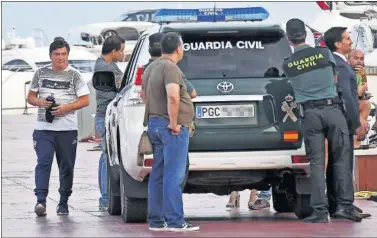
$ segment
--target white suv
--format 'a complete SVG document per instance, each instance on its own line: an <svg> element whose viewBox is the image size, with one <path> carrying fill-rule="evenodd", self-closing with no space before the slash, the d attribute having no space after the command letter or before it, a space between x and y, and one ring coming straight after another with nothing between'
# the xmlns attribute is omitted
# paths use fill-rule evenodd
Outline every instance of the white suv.
<svg viewBox="0 0 377 238"><path fill-rule="evenodd" d="M199 96L193 100L196 109L195 134L190 140L189 155L189 171L185 184L184 193L213 193L219 195L226 195L233 191L249 189L267 190L272 187L274 209L278 212L294 212L300 218L310 215L312 210L309 205L310 191L309 167L302 144L302 135L300 131L300 124L291 86L281 69L283 59L291 54L291 49L286 38L283 27L279 24L267 24L260 22L204 22L182 23L156 24L141 35L132 54L123 79L121 90L107 108L106 119L106 141L108 157L108 212L113 215L121 214L125 222L146 222L147 206L147 186L153 160L153 156L140 157L138 153L138 144L143 130L144 105L139 95L144 65L148 63L150 56L148 50L148 36L158 32L178 32L183 36L185 55L179 67L194 86ZM114 91L113 78L109 72L99 72L93 78L93 84L97 90ZM221 113L216 113L217 108L222 108Z"/></svg>

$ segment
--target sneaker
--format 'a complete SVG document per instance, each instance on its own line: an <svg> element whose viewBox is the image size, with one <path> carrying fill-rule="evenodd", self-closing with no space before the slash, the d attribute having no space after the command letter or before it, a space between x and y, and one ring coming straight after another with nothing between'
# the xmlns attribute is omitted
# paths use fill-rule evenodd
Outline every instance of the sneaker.
<svg viewBox="0 0 377 238"><path fill-rule="evenodd" d="M192 231L196 231L200 230L200 227L198 226L194 226L191 224L186 222L181 226L183 227L178 227L168 228L168 231L173 232L179 232Z"/></svg>
<svg viewBox="0 0 377 238"><path fill-rule="evenodd" d="M37 216L41 217L42 216L46 216L46 205L41 203L37 203L34 209L34 210L37 215Z"/></svg>
<svg viewBox="0 0 377 238"><path fill-rule="evenodd" d="M149 227L149 230L152 231L167 231L167 223L164 223L164 224L158 227Z"/></svg>
<svg viewBox="0 0 377 238"><path fill-rule="evenodd" d="M108 207L105 205L100 203L99 206L99 210L102 211L107 211Z"/></svg>
<svg viewBox="0 0 377 238"><path fill-rule="evenodd" d="M69 215L69 213L68 204L66 202L62 202L58 204L57 209L57 215Z"/></svg>
<svg viewBox="0 0 377 238"><path fill-rule="evenodd" d="M259 210L267 208L270 208L270 203L267 201L263 199L257 199L253 204L249 204L249 209L252 210Z"/></svg>

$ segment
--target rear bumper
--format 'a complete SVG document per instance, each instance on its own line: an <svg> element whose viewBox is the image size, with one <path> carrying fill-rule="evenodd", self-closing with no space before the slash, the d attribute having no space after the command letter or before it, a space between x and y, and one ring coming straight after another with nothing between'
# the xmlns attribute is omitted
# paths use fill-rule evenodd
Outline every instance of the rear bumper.
<svg viewBox="0 0 377 238"><path fill-rule="evenodd" d="M278 170L286 168L296 170L303 170L309 175L309 163L301 163L293 164L291 156L296 155L301 156L305 156L305 149L303 147L297 150L288 150L266 151L235 152L197 152L189 153L190 166L189 171L216 171L239 170ZM143 178L150 172L151 168L149 167L140 167L138 178ZM149 159L152 156L148 156Z"/></svg>
<svg viewBox="0 0 377 238"><path fill-rule="evenodd" d="M190 162L190 171L196 171L227 170L248 170L281 169L285 168L298 169L304 169L308 174L309 163L301 164L292 164L291 155L301 155L305 156L305 149L300 149L298 150L290 150L268 151L237 152L209 152L191 153L189 154Z"/></svg>
<svg viewBox="0 0 377 238"><path fill-rule="evenodd" d="M223 153L221 151L227 150L232 151L232 150L247 151L250 147L252 145L253 150L273 151L277 148L284 150L292 148L296 148L302 145L300 138L295 142L284 142L284 135L279 132L285 129L279 129L275 126L269 126L261 128L231 128L233 129L225 128L204 128L196 125L195 134L190 140L189 146L190 150L199 152L206 151L219 151L218 153ZM230 141L229 138L233 138Z"/></svg>

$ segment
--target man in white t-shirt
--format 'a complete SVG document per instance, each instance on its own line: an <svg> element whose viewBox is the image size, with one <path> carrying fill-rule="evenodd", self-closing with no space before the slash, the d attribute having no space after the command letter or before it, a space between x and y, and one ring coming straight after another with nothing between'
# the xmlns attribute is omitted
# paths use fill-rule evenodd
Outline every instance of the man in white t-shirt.
<svg viewBox="0 0 377 238"><path fill-rule="evenodd" d="M60 189L59 187L60 199L57 209L57 215L68 215L69 213L67 201L72 192L73 177L77 145L77 131L78 127L76 110L78 110L89 105L89 90L85 82L78 71L68 64L68 57L70 48L67 42L62 39L58 39L51 43L49 50L51 61L51 65L46 66L37 70L32 80L28 97L28 103L39 108L33 136L34 146L37 156L37 165L35 169L35 181L36 187L34 191L37 198L37 203L35 207L35 213L39 216L46 216L46 200L48 193L49 183L52 163L55 153L59 169ZM54 98L56 105L45 99L52 96Z"/></svg>

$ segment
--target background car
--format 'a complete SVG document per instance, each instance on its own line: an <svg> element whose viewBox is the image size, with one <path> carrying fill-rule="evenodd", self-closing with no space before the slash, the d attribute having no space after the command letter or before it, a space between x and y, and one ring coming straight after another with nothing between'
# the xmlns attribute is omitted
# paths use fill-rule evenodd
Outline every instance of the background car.
<svg viewBox="0 0 377 238"><path fill-rule="evenodd" d="M121 22L119 21L129 21L136 22L134 21L149 22L154 22L154 17L155 13L159 10L155 9L147 9L143 10L129 11L119 16L115 21Z"/></svg>
<svg viewBox="0 0 377 238"><path fill-rule="evenodd" d="M70 29L69 33L68 40L70 44L83 46L92 47L96 45L102 45L106 37L116 34L123 38L126 42L129 41L133 41L137 40L144 31L154 24L150 22L104 22L102 23L96 23L79 26Z"/></svg>

